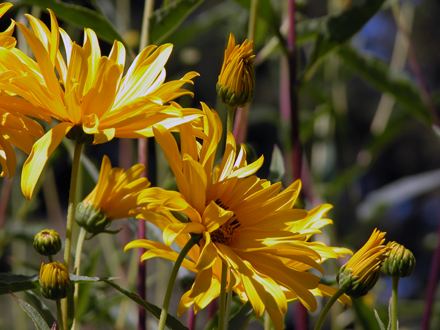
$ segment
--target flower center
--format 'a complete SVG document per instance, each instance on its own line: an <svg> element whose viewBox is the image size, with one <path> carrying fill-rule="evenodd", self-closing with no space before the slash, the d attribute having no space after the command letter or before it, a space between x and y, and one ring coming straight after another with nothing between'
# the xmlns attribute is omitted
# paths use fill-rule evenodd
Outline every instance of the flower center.
<svg viewBox="0 0 440 330"><path fill-rule="evenodd" d="M236 236L236 229L241 225L238 220L234 213L233 217L210 234L213 242L220 243L225 245L229 245L235 241L237 237ZM215 203L225 210L230 209L222 203L220 199L216 199Z"/></svg>

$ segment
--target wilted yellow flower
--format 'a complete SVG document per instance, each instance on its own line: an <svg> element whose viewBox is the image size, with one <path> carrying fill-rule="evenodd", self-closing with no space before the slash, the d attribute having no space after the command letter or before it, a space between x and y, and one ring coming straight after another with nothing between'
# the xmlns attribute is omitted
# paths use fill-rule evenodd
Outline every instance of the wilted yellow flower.
<svg viewBox="0 0 440 330"><path fill-rule="evenodd" d="M68 271L66 267L58 261L47 264L42 263L40 270L39 280L41 287L40 289L43 296L48 299L55 300L61 299L67 297L70 289L71 288L71 284Z"/></svg>
<svg viewBox="0 0 440 330"><path fill-rule="evenodd" d="M49 10L51 18L51 31L37 18L27 15L34 32L22 24L16 23L28 42L35 56L36 62L17 49L11 50L0 48L0 89L19 96L29 103L28 110L33 112L35 117L44 116L48 122L53 117L60 122L36 142L23 168L22 181L22 189L25 196L30 199L37 181L50 155L66 135L80 143L90 143L97 144L109 141L115 137L122 138L136 138L153 136L151 126L158 123L165 127L170 128L200 116L201 112L196 109L184 109L171 101L182 95L192 93L180 87L186 83L192 83L191 79L199 74L192 71L179 80L164 83L166 74L164 67L171 53L173 47L170 43L159 47L149 45L138 55L123 77L126 54L123 44L115 40L109 56L102 56L97 37L93 30L85 29L84 43L82 47L72 41L66 32L59 27L55 15ZM67 60L62 57L59 47L60 34L63 41ZM0 96L0 104L8 104L12 100Z"/></svg>
<svg viewBox="0 0 440 330"><path fill-rule="evenodd" d="M144 172L145 166L141 164L135 165L126 171L120 168L112 168L110 161L107 156L104 156L101 167L98 183L92 191L76 208L75 217L76 222L90 233L97 234L101 232L105 232L111 221L131 216L135 209L140 207L138 201L138 197L142 191L150 185L150 183L147 178L140 176Z"/></svg>
<svg viewBox="0 0 440 330"><path fill-rule="evenodd" d="M373 288L380 276L382 263L387 257L387 253L390 249L390 247L383 244L386 241L384 237L386 233L375 229L366 244L358 251L357 251L347 263L340 268L338 275L338 280L340 288L348 295L356 298L366 294Z"/></svg>
<svg viewBox="0 0 440 330"><path fill-rule="evenodd" d="M387 253L387 257L382 266L382 271L387 275L393 277L400 277L398 278L408 277L411 275L415 267L416 261L414 256L412 252L408 249L407 249L402 245L395 242L388 242L387 246L392 249Z"/></svg>
<svg viewBox="0 0 440 330"><path fill-rule="evenodd" d="M298 299L310 310L315 310L317 305L314 295L324 294L319 287L319 277L306 271L312 268L324 272L319 263L329 258L336 258L350 251L328 247L324 243L307 241L311 235L321 232L320 228L332 222L323 216L332 206L327 204L322 205L309 212L301 209L292 209L300 189L299 180L281 192L281 183L274 184L252 175L262 166L263 158L247 165L245 150L241 148L239 154L232 134L228 133L227 144L222 163L214 167L214 157L222 134L221 121L216 113L203 104L203 132L198 129L199 120L193 124L183 124L180 129L181 153L171 133L159 126L155 131L155 137L162 148L175 176L179 192L168 192L157 188L147 189L139 199L146 203L146 209L139 217L146 219L163 230L164 244L147 240L139 240L129 243L125 249L139 247L150 249L142 256L143 260L158 256L176 261L178 254L169 247L173 241L183 247L195 233L202 236L198 244L190 250L182 265L197 274L192 289L183 295L177 313L182 314L192 304L196 313L219 295L222 263L226 264L230 270L228 284L239 296L242 301L250 301L257 317L261 316L266 308L279 330L283 314L287 312L287 300ZM201 145L195 138L204 137Z"/></svg>
<svg viewBox="0 0 440 330"><path fill-rule="evenodd" d="M254 58L252 46L253 46L253 41L248 42L246 39L241 45L235 45L235 37L230 33L227 49L225 50L225 54L221 72L218 78L218 82L216 87L218 95L222 102L230 106L237 107L243 107L250 102L254 95L255 81L253 69L252 67Z"/></svg>

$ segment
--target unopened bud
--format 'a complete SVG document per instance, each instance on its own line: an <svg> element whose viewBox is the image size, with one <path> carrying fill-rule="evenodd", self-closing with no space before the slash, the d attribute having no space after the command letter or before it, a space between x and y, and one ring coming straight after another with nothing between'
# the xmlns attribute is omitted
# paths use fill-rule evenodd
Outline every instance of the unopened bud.
<svg viewBox="0 0 440 330"><path fill-rule="evenodd" d="M46 229L39 232L34 238L33 245L36 251L40 254L46 256L51 256L56 254L60 251L62 244L60 236L55 230Z"/></svg>
<svg viewBox="0 0 440 330"><path fill-rule="evenodd" d="M71 286L68 270L64 265L57 261L46 264L42 263L40 270L40 275L39 280L41 287L41 292L44 297L48 299L55 300L61 299L67 297Z"/></svg>
<svg viewBox="0 0 440 330"><path fill-rule="evenodd" d="M392 249L387 253L387 258L382 266L382 271L387 275L393 277L400 277L398 278L408 277L411 275L415 267L416 261L414 256L412 252L401 245L395 242L390 242L386 245Z"/></svg>

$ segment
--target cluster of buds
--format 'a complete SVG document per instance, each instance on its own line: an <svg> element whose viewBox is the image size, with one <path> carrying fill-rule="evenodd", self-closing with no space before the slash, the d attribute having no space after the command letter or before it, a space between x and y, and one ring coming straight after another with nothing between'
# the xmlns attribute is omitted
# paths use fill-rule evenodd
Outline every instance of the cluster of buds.
<svg viewBox="0 0 440 330"><path fill-rule="evenodd" d="M337 280L340 288L348 295L354 298L360 297L367 294L374 286L378 280L382 271L388 276L401 278L410 276L415 266L415 259L412 253L403 246L395 242L390 242L386 245L383 244L385 240L385 232L381 232L375 229L366 244L344 265L340 269L337 276Z"/></svg>

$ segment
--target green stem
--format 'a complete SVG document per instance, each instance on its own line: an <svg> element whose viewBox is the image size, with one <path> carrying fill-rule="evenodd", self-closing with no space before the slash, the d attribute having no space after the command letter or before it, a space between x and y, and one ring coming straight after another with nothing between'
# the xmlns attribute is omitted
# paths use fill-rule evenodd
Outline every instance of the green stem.
<svg viewBox="0 0 440 330"><path fill-rule="evenodd" d="M53 257L54 256L50 255L48 257L50 263L54 262L53 261Z"/></svg>
<svg viewBox="0 0 440 330"><path fill-rule="evenodd" d="M76 269L76 275L78 276L80 275L81 257L83 246L87 233L85 229L81 227L76 248L76 252L75 259L74 269ZM74 312L75 310L74 317L72 327L71 329L74 330L76 329L76 313L78 300L79 292L79 283L75 283L74 296Z"/></svg>
<svg viewBox="0 0 440 330"><path fill-rule="evenodd" d="M397 315L398 295L398 289L399 277L392 277L392 290L391 311L391 330L397 330L397 322L398 324Z"/></svg>
<svg viewBox="0 0 440 330"><path fill-rule="evenodd" d="M77 183L77 179L79 170L81 153L83 145L75 141L75 145L73 155L71 181L70 186L68 208L66 228L65 250L64 253L64 264L69 272L70 261L70 257L71 243L73 222L74 218L75 204L75 200ZM67 327L68 305L68 299L64 298L61 303L62 303L63 324Z"/></svg>
<svg viewBox="0 0 440 330"><path fill-rule="evenodd" d="M251 2L250 11L250 15L248 29L248 39L249 41L254 39L255 37L256 26L257 18L258 0L252 0Z"/></svg>
<svg viewBox="0 0 440 330"><path fill-rule="evenodd" d="M228 267L223 261L222 266L221 285L220 292L219 313L219 317L218 330L225 330L226 328L226 322L225 317L226 319L227 299L226 285L228 272Z"/></svg>
<svg viewBox="0 0 440 330"><path fill-rule="evenodd" d="M158 328L158 330L164 330L167 317L168 313L168 310L173 290L177 275L179 268L185 257L192 247L196 244L192 237L186 244L180 253L173 267L168 284L161 313Z"/></svg>
<svg viewBox="0 0 440 330"><path fill-rule="evenodd" d="M344 295L344 291L340 289L338 289L338 291L333 295L324 308L321 313L315 326L314 330L320 330L323 324L325 318L332 306L343 293Z"/></svg>
<svg viewBox="0 0 440 330"><path fill-rule="evenodd" d="M267 311L267 309L264 314L264 330L270 330L272 329L271 324L271 319Z"/></svg>
<svg viewBox="0 0 440 330"><path fill-rule="evenodd" d="M56 300L57 315L57 319L59 327L60 330L64 330L64 325L62 311L61 304L61 300L59 299Z"/></svg>
<svg viewBox="0 0 440 330"><path fill-rule="evenodd" d="M154 0L145 0L144 6L143 21L141 31L141 35L140 42L139 51L141 51L150 43L149 36L149 19L151 15L154 10Z"/></svg>
<svg viewBox="0 0 440 330"><path fill-rule="evenodd" d="M228 109L227 126L227 132L231 132L232 134L233 128L234 117L235 111L235 107L233 106L229 106Z"/></svg>

